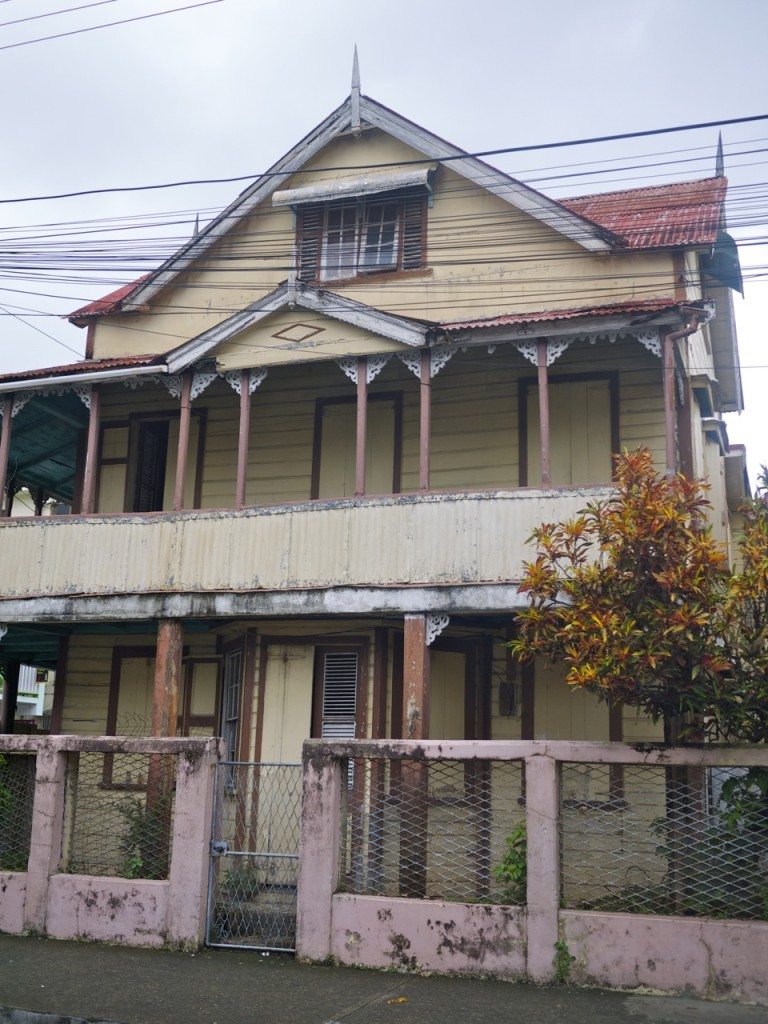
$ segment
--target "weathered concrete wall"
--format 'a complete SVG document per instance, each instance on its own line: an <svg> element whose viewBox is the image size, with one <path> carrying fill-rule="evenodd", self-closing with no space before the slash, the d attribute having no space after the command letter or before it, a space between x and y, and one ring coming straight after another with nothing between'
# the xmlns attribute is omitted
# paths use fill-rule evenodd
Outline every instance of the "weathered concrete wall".
<svg viewBox="0 0 768 1024"><path fill-rule="evenodd" d="M32 931L58 938L80 938L121 943L129 945L198 947L203 941L210 834L213 770L220 753L216 739L128 739L101 737L0 735L0 752L37 751L36 778L29 860L27 873L0 873L0 931L15 933ZM155 881L62 873L67 838L67 759L84 752L126 752L176 756L176 785L168 880Z"/></svg>
<svg viewBox="0 0 768 1024"><path fill-rule="evenodd" d="M526 976L526 927L524 909L505 906L479 905L335 894L332 903L332 956L341 963L349 965L449 973L491 975L510 980L520 980Z"/></svg>
<svg viewBox="0 0 768 1024"><path fill-rule="evenodd" d="M443 973L481 974L547 983L559 980L631 988L646 986L670 992L689 992L702 997L768 1003L768 922L560 910L559 792L558 769L563 762L612 765L768 766L768 750L764 746L679 748L630 747L623 744L556 741L390 741L307 742L304 748L305 782L302 827L297 954L312 961L332 957L344 964ZM525 761L527 849L527 899L525 908L338 893L341 802L340 781L344 759L368 757L390 761Z"/></svg>
<svg viewBox="0 0 768 1024"><path fill-rule="evenodd" d="M12 934L20 934L24 932L24 909L26 897L26 872L0 872L0 932Z"/></svg>
<svg viewBox="0 0 768 1024"><path fill-rule="evenodd" d="M768 922L703 919L562 910L560 914L561 935L573 960L569 979L579 984L594 984L622 988L645 986L665 991L688 992L709 998L755 1002L768 1005Z"/></svg>
<svg viewBox="0 0 768 1024"><path fill-rule="evenodd" d="M45 933L52 938L105 941L126 945L149 946L163 946L166 942L166 929L169 883L165 881L132 880L93 876L58 874L51 877L49 883Z"/></svg>

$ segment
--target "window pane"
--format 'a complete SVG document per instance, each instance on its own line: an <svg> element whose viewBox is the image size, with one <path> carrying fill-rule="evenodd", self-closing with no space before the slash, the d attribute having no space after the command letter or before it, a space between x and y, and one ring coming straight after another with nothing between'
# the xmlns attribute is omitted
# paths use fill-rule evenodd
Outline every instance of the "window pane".
<svg viewBox="0 0 768 1024"><path fill-rule="evenodd" d="M325 238L324 237L322 274L323 279L338 279L353 276L356 272L357 226L357 215L356 206L330 207L327 212Z"/></svg>
<svg viewBox="0 0 768 1024"><path fill-rule="evenodd" d="M388 203L386 204L372 204L367 207L365 236L361 264L364 269L397 267L398 218L399 203Z"/></svg>

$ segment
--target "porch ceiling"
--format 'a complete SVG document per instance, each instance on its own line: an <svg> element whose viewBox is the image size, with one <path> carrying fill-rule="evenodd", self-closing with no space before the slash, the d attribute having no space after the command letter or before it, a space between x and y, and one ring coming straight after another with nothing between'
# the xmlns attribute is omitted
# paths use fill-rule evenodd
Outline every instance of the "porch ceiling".
<svg viewBox="0 0 768 1024"><path fill-rule="evenodd" d="M55 668L58 656L59 639L64 630L52 628L47 630L32 626L11 625L0 643L0 663L7 661L16 661L40 667Z"/></svg>
<svg viewBox="0 0 768 1024"><path fill-rule="evenodd" d="M59 396L35 397L14 417L12 427L8 477L13 486L42 487L48 494L68 502L72 501L78 437L87 423L87 411L78 397L72 393Z"/></svg>

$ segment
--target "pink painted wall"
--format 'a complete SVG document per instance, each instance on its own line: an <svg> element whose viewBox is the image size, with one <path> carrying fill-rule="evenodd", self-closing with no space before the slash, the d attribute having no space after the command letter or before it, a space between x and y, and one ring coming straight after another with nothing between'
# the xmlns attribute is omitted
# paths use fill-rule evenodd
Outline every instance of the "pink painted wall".
<svg viewBox="0 0 768 1024"><path fill-rule="evenodd" d="M332 898L332 956L342 964L446 973L489 975L512 980L522 979L526 974L525 912L516 908L488 905L470 905L433 901L423 901L337 894Z"/></svg>
<svg viewBox="0 0 768 1024"><path fill-rule="evenodd" d="M165 943L169 883L165 881L138 881L116 878L60 874L50 877L46 923L46 934L52 938L104 941L128 945L161 946Z"/></svg>
<svg viewBox="0 0 768 1024"><path fill-rule="evenodd" d="M645 986L666 991L688 992L709 998L756 1002L768 1006L768 922L721 920L572 911L560 911L561 933L574 959L570 978L577 984L594 984L629 988Z"/></svg>
<svg viewBox="0 0 768 1024"><path fill-rule="evenodd" d="M30 850L27 873L0 873L0 932L17 933L32 931L58 938L77 938L143 946L170 945L194 949L203 942L209 850L213 770L220 754L217 740L52 736L44 737L5 735L0 736L0 750L28 750L37 752L35 793L33 802ZM120 751L171 754L177 758L175 809L168 881L134 880L60 873L64 839L65 795L68 758L84 751Z"/></svg>
<svg viewBox="0 0 768 1024"><path fill-rule="evenodd" d="M26 886L27 876L25 872L0 872L0 932L16 934L24 933L24 911L26 895Z"/></svg>

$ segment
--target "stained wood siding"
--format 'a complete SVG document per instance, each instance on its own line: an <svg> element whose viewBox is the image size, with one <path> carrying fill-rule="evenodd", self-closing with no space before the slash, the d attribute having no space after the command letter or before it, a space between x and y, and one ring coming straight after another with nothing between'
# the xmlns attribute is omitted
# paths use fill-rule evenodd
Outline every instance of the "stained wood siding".
<svg viewBox="0 0 768 1024"><path fill-rule="evenodd" d="M114 647L154 648L157 637L153 634L99 633L95 634L73 634L70 639L67 663L67 674L62 717L61 732L81 735L105 735L107 728L107 716ZM128 670L120 688L119 711L147 714L146 699L146 676ZM185 638L185 648L191 657L212 657L215 653L215 637L194 634ZM207 680L201 693L196 685L193 689L194 714L208 715L212 714L215 691Z"/></svg>

